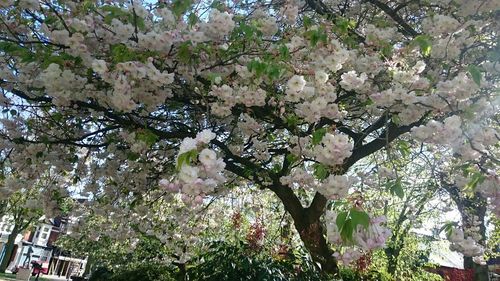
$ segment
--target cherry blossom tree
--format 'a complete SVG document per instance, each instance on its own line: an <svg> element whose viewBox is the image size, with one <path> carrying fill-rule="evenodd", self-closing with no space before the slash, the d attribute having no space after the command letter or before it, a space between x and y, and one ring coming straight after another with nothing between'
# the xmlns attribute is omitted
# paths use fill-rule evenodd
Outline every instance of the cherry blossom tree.
<svg viewBox="0 0 500 281"><path fill-rule="evenodd" d="M360 173L357 167L376 152L390 153L401 140L411 149L442 149L449 162L470 167L474 171L466 178L476 182L477 191L497 214L500 201L498 169L498 92L499 61L497 4L495 0L474 1L334 1L181 1L102 0L98 1L64 0L7 0L0 3L0 77L2 117L0 130L2 157L11 171L31 181L49 173L61 175L59 184L45 188L46 211L57 210L53 196L83 195L89 199L77 213L83 220L97 213L114 222L102 232L126 239L139 230L167 242L179 238L188 241L203 228L191 219L211 198L224 195L235 186L251 186L272 192L279 198L313 259L325 273L336 273L339 261L348 264L362 253L383 246L391 231L384 227L385 217L369 214L364 207L363 194L350 192L351 187L366 181L371 174ZM15 192L15 185L0 190L3 196ZM394 192L405 192L401 186L394 185ZM158 201L167 203L155 208Z"/></svg>
<svg viewBox="0 0 500 281"><path fill-rule="evenodd" d="M4 253L5 253L0 261L0 272L5 274L5 271L9 265L14 248L16 239L19 234L23 234L24 231L35 224L42 217L43 213L38 205L38 201L36 199L36 189L28 189L20 190L11 195L7 201L4 221L12 225L13 225L7 238L5 245Z"/></svg>

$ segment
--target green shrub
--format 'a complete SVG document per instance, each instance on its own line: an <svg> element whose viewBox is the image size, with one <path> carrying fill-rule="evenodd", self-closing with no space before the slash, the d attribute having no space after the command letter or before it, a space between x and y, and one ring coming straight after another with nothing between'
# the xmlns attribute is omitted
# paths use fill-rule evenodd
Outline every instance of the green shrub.
<svg viewBox="0 0 500 281"><path fill-rule="evenodd" d="M322 276L307 255L298 249L293 252L289 252L286 257L273 257L267 250L256 251L243 242L232 244L224 242L212 242L209 246L208 250L197 255L186 267L185 276L179 276L179 270L175 267L148 261L118 266L111 271L102 267L93 273L89 281L172 281L177 280L208 281L243 281L247 280L268 281L374 281L393 281L389 274L383 272L373 271L361 273L349 268L341 268L337 277Z"/></svg>
<svg viewBox="0 0 500 281"><path fill-rule="evenodd" d="M264 281L279 281L284 280L310 281L323 280L315 269L311 262L301 258L274 259L267 254L261 254L252 250L245 244L233 245L223 242L214 242L210 247L209 251L199 256L195 264L187 270L190 280L221 281L259 280Z"/></svg>
<svg viewBox="0 0 500 281"><path fill-rule="evenodd" d="M102 268L95 271L91 276L89 281L175 281L174 274L174 270L167 266L161 264L149 263L145 263L128 269L124 269L120 268L112 272L106 269Z"/></svg>
<svg viewBox="0 0 500 281"><path fill-rule="evenodd" d="M339 272L340 278L343 281L391 281L395 280L389 274L385 272L381 272L372 270L365 273L362 273L349 268L341 268Z"/></svg>
<svg viewBox="0 0 500 281"><path fill-rule="evenodd" d="M113 274L110 270L104 267L99 267L93 272L89 279L89 281L101 281L110 280Z"/></svg>

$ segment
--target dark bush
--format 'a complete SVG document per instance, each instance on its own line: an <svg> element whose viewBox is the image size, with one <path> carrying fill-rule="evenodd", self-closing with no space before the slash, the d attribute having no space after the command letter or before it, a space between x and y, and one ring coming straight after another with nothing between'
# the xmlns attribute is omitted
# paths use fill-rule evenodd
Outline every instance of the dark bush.
<svg viewBox="0 0 500 281"><path fill-rule="evenodd" d="M151 263L146 263L134 267L125 269L121 268L117 270L114 273L106 269L102 268L95 271L90 278L89 281L174 281L175 279L173 275L174 270L167 266L159 264Z"/></svg>
<svg viewBox="0 0 500 281"><path fill-rule="evenodd" d="M361 273L352 269L348 268L341 268L339 273L340 277L343 281L393 281L392 277L387 273L384 272L372 271Z"/></svg>
<svg viewBox="0 0 500 281"><path fill-rule="evenodd" d="M284 259L277 259L265 254L260 254L243 243L234 246L224 242L214 242L210 247L209 251L199 256L194 264L188 271L189 280L224 281L256 280L267 281L273 281L290 280L305 281L322 280L318 272L316 271L311 262L303 258L296 257Z"/></svg>
<svg viewBox="0 0 500 281"><path fill-rule="evenodd" d="M99 267L94 271L89 279L89 281L101 281L110 280L113 274L110 270L104 267Z"/></svg>
<svg viewBox="0 0 500 281"><path fill-rule="evenodd" d="M205 281L243 281L247 280L266 281L328 281L332 280L355 281L393 281L389 275L375 271L363 273L347 268L341 268L338 276L334 277L322 276L307 255L299 250L291 251L284 256L273 257L267 250L258 251L243 242L236 244L231 244L224 242L213 242L206 251L195 257L190 263L185 265L182 275L177 267L156 263L149 261L120 266L112 272L104 268L100 268L93 273L89 281L172 281L176 280Z"/></svg>

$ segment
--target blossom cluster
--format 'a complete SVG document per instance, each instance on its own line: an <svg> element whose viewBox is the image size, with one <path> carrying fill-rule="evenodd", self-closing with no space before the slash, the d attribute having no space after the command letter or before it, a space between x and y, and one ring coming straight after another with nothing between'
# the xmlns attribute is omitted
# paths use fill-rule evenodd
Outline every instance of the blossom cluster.
<svg viewBox="0 0 500 281"><path fill-rule="evenodd" d="M349 189L355 181L355 179L346 175L330 175L326 180L316 187L316 190L327 198L330 199L337 199L346 197L348 193Z"/></svg>
<svg viewBox="0 0 500 281"><path fill-rule="evenodd" d="M185 138L181 143L177 157L177 162L180 166L176 179L172 181L167 179L160 180L160 186L170 192L179 192L183 195L183 199L187 202L193 201L194 203L201 204L204 197L209 194L213 193L217 187L225 181L223 174L225 164L222 158L218 158L216 152L206 146L217 136L209 130L203 130L196 135L196 138ZM185 159L181 160L181 157L187 157L191 154L196 155L196 159L189 160Z"/></svg>
<svg viewBox="0 0 500 281"><path fill-rule="evenodd" d="M238 88L234 88L226 84L219 86L213 85L209 95L216 97L218 100L218 102L211 104L211 112L217 116L223 117L231 114L231 109L237 104L242 104L248 107L255 106L264 106L266 103L266 92L261 89L252 89L246 86L243 86Z"/></svg>
<svg viewBox="0 0 500 281"><path fill-rule="evenodd" d="M346 158L347 158L352 154L353 144L349 140L348 136L341 134L335 134L326 133L323 137L320 143L314 149L314 153L318 161L322 163L327 165L334 166L342 164Z"/></svg>
<svg viewBox="0 0 500 281"><path fill-rule="evenodd" d="M461 119L459 116L455 115L445 119L444 122L441 122L433 120L429 121L426 125L422 125L418 127L412 128L412 134L417 140L440 144L456 145L458 140L462 139Z"/></svg>
<svg viewBox="0 0 500 281"><path fill-rule="evenodd" d="M496 216L500 216L500 176L492 172L488 173L483 182L479 183L475 189L485 198L489 198L489 203L492 207L491 209Z"/></svg>
<svg viewBox="0 0 500 281"><path fill-rule="evenodd" d="M453 227L448 238L451 243L450 249L460 252L467 256L473 257L482 255L484 251L483 247L477 243L473 237L464 235L464 231L459 228Z"/></svg>
<svg viewBox="0 0 500 281"><path fill-rule="evenodd" d="M295 113L307 122L317 122L323 117L324 117L334 120L339 120L343 118L344 113L340 111L337 103L336 102L337 97L334 86L329 81L329 74L322 70L316 70L311 78L312 82L307 82L304 76L298 75L294 75L287 81L285 93L285 98L287 101L295 103Z"/></svg>
<svg viewBox="0 0 500 281"><path fill-rule="evenodd" d="M232 19L232 15L226 12L221 12L215 9L211 11L209 17L209 21L200 28L205 34L208 38L212 39L219 40L230 33L234 29L235 25L234 21Z"/></svg>
<svg viewBox="0 0 500 281"><path fill-rule="evenodd" d="M281 177L280 180L281 184L286 185L291 187L308 188L312 188L317 184L315 178L309 173L304 169L298 168L297 168L292 170L292 171L289 175Z"/></svg>
<svg viewBox="0 0 500 281"><path fill-rule="evenodd" d="M74 92L84 88L87 82L87 79L75 74L71 70L67 69L61 70L60 65L52 63L39 75L38 79L41 84L46 88L47 93L54 97L55 103L62 106L65 105L69 105L71 100L74 100L75 98Z"/></svg>
<svg viewBox="0 0 500 281"><path fill-rule="evenodd" d="M329 242L335 245L343 245L342 250L337 252L334 254L342 263L347 265L356 260L366 253L378 248L384 247L386 241L391 235L391 231L382 225L386 222L385 216L375 217L370 218L368 229L361 225L358 225L353 234L354 245L349 245L348 241L343 241L340 232L336 223L338 213L331 211L327 211L325 215L325 219L327 227L327 237Z"/></svg>

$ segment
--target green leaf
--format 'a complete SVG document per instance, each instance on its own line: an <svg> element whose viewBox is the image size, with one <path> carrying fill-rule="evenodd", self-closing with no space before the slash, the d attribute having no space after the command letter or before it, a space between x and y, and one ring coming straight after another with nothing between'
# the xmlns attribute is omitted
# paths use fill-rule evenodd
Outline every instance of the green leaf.
<svg viewBox="0 0 500 281"><path fill-rule="evenodd" d="M290 59L290 54L289 50L286 45L283 45L279 47L280 57L282 60L286 60Z"/></svg>
<svg viewBox="0 0 500 281"><path fill-rule="evenodd" d="M486 178L486 176L485 176L479 172L474 172L471 179L466 185L464 189L466 190L475 191L476 188L478 184L483 183Z"/></svg>
<svg viewBox="0 0 500 281"><path fill-rule="evenodd" d="M267 67L266 73L269 78L272 79L278 79L281 75L282 73L281 68L279 65L275 64L269 64Z"/></svg>
<svg viewBox="0 0 500 281"><path fill-rule="evenodd" d="M438 234L439 234L444 231L445 231L447 237L449 237L454 226L458 225L456 224L458 223L450 221L448 222L447 222L439 229Z"/></svg>
<svg viewBox="0 0 500 281"><path fill-rule="evenodd" d="M55 121L59 122L63 120L63 116L62 113L58 112L55 112L52 116L52 117Z"/></svg>
<svg viewBox="0 0 500 281"><path fill-rule="evenodd" d="M198 16L194 13L191 13L188 17L188 23L190 26L194 26L199 20Z"/></svg>
<svg viewBox="0 0 500 281"><path fill-rule="evenodd" d="M431 37L427 35L420 35L416 37L415 37L414 41L420 48L422 55L426 57L430 55L432 47L431 41Z"/></svg>
<svg viewBox="0 0 500 281"><path fill-rule="evenodd" d="M48 26L49 26L57 22L58 20L59 19L55 16L49 15L51 16L47 16L44 20L44 23Z"/></svg>
<svg viewBox="0 0 500 281"><path fill-rule="evenodd" d="M268 65L265 63L258 60L252 60L247 64L247 68L250 72L251 71L255 72L256 76L258 77L262 76L266 72Z"/></svg>
<svg viewBox="0 0 500 281"><path fill-rule="evenodd" d="M327 35L326 34L323 30L319 29L315 29L317 30L309 30L304 33L304 36L310 40L311 46L316 46L320 41L324 43L326 43L328 39Z"/></svg>
<svg viewBox="0 0 500 281"><path fill-rule="evenodd" d="M116 18L121 20L128 19L128 18L130 14L129 12L119 7L110 5L106 5L101 7L101 10L107 13L104 18L104 22L107 24L111 24L112 20Z"/></svg>
<svg viewBox="0 0 500 281"><path fill-rule="evenodd" d="M353 234L356 229L358 225L362 225L363 227L368 228L370 219L367 213L363 211L360 211L352 207L349 211L341 212L337 213L336 224L339 230L342 240L347 241L352 241L353 237Z"/></svg>
<svg viewBox="0 0 500 281"><path fill-rule="evenodd" d="M314 174L316 178L321 180L327 178L329 174L329 170L328 167L323 164L319 163L315 163L313 166L314 171L313 174Z"/></svg>
<svg viewBox="0 0 500 281"><path fill-rule="evenodd" d="M350 212L350 216L352 221L353 226L356 227L357 225L361 225L368 229L369 226L370 218L368 214L366 212L360 211L357 210L353 208Z"/></svg>
<svg viewBox="0 0 500 281"><path fill-rule="evenodd" d="M345 223L340 231L341 238L345 241L352 241L353 237L353 233L355 229L353 225L352 226L352 222L349 218Z"/></svg>
<svg viewBox="0 0 500 281"><path fill-rule="evenodd" d="M42 63L41 65L44 69L48 67L49 65L53 63L57 64L62 67L63 69L68 61L77 65L81 64L82 60L80 57L75 57L70 55L66 53L60 53L56 54L47 54L41 59Z"/></svg>
<svg viewBox="0 0 500 281"><path fill-rule="evenodd" d="M254 171L248 168L244 169L243 173L246 178L251 178L254 173Z"/></svg>
<svg viewBox="0 0 500 281"><path fill-rule="evenodd" d="M211 72L206 74L207 75L206 78L213 84L215 84L215 80L219 77L222 78L222 77L221 73L215 72Z"/></svg>
<svg viewBox="0 0 500 281"><path fill-rule="evenodd" d="M273 165L272 170L274 173L279 173L281 170L281 166L277 163Z"/></svg>
<svg viewBox="0 0 500 281"><path fill-rule="evenodd" d="M247 23L241 23L238 29L239 30L241 31L246 39L248 39L252 38L255 32L254 31L254 27L251 26L246 24Z"/></svg>
<svg viewBox="0 0 500 281"><path fill-rule="evenodd" d="M158 140L158 136L154 133L151 131L147 129L144 129L136 133L136 139L145 143L149 146L151 146L157 142Z"/></svg>
<svg viewBox="0 0 500 281"><path fill-rule="evenodd" d="M137 28L142 31L146 30L144 29L146 28L144 19L136 15L135 17L133 13L129 13L127 17L129 23L137 25Z"/></svg>
<svg viewBox="0 0 500 281"><path fill-rule="evenodd" d="M293 154L289 154L286 156L286 160L291 164L289 165L292 165L300 159L299 157Z"/></svg>
<svg viewBox="0 0 500 281"><path fill-rule="evenodd" d="M401 154L405 157L409 156L411 152L409 143L407 141L401 140L397 143L397 147Z"/></svg>
<svg viewBox="0 0 500 281"><path fill-rule="evenodd" d="M468 71L472 78L475 83L479 86L480 86L482 75L480 68L475 65L469 65L468 67Z"/></svg>
<svg viewBox="0 0 500 281"><path fill-rule="evenodd" d="M187 11L188 11L192 3L192 1L188 0L174 0L172 6L172 12L179 18Z"/></svg>
<svg viewBox="0 0 500 281"><path fill-rule="evenodd" d="M192 53L190 47L191 46L190 42L185 42L181 44L178 51L178 57L181 62L186 63L186 64L190 62Z"/></svg>
<svg viewBox="0 0 500 281"><path fill-rule="evenodd" d="M132 61L137 59L136 53L123 44L116 44L111 46L111 51L112 61L115 63L119 63L128 61Z"/></svg>
<svg viewBox="0 0 500 281"><path fill-rule="evenodd" d="M388 58L392 57L393 53L393 45L388 43L389 44L383 44L382 50L381 51L383 56L387 58Z"/></svg>
<svg viewBox="0 0 500 281"><path fill-rule="evenodd" d="M337 215L336 222L336 226L337 224L338 229L341 229L348 217L348 213L347 211L345 212L339 212Z"/></svg>
<svg viewBox="0 0 500 281"><path fill-rule="evenodd" d="M0 50L7 53L13 53L18 52L23 50L25 48L20 47L17 43L11 42L0 42Z"/></svg>
<svg viewBox="0 0 500 281"><path fill-rule="evenodd" d="M470 177L468 176L478 172L474 167L469 164L464 164L455 168L461 170L464 177Z"/></svg>
<svg viewBox="0 0 500 281"><path fill-rule="evenodd" d="M386 185L392 195L395 195L399 197L399 198L403 198L404 196L404 192L401 180L399 177L398 179L388 182Z"/></svg>
<svg viewBox="0 0 500 281"><path fill-rule="evenodd" d="M30 62L35 61L36 57L29 49L21 46L16 43L12 42L0 42L0 52L3 52L2 51L11 55L20 57L22 62Z"/></svg>
<svg viewBox="0 0 500 281"><path fill-rule="evenodd" d="M196 149L192 149L192 150L186 152L179 155L177 161L177 170L181 170L180 169L184 164L188 165L198 156L198 152Z"/></svg>
<svg viewBox="0 0 500 281"><path fill-rule="evenodd" d="M354 230L351 219L350 219L348 210L344 212L340 212L337 214L336 223L338 229L341 236L342 240L347 241L353 240L352 239L352 235Z"/></svg>
<svg viewBox="0 0 500 281"><path fill-rule="evenodd" d="M140 158L140 154L130 151L127 154L127 159L131 161L134 161Z"/></svg>
<svg viewBox="0 0 500 281"><path fill-rule="evenodd" d="M347 34L349 29L352 29L356 27L356 21L354 21L354 20L341 17L340 17L335 21L334 30L341 34Z"/></svg>
<svg viewBox="0 0 500 281"><path fill-rule="evenodd" d="M40 141L45 144L49 144L50 140L49 140L48 136L45 135L40 137Z"/></svg>
<svg viewBox="0 0 500 281"><path fill-rule="evenodd" d="M325 136L327 132L326 128L322 128L315 130L312 135L312 144L315 145L319 144L324 136Z"/></svg>
<svg viewBox="0 0 500 281"><path fill-rule="evenodd" d="M287 125L287 126L292 127L296 127L299 123L299 117L297 115L291 114L287 116L285 121Z"/></svg>
<svg viewBox="0 0 500 281"><path fill-rule="evenodd" d="M223 10L227 7L220 1L216 1L218 0L215 1L214 0L210 6L211 8L216 9L220 11L225 11Z"/></svg>
<svg viewBox="0 0 500 281"><path fill-rule="evenodd" d="M303 24L306 29L307 29L312 26L312 19L306 16L304 16L303 19Z"/></svg>

